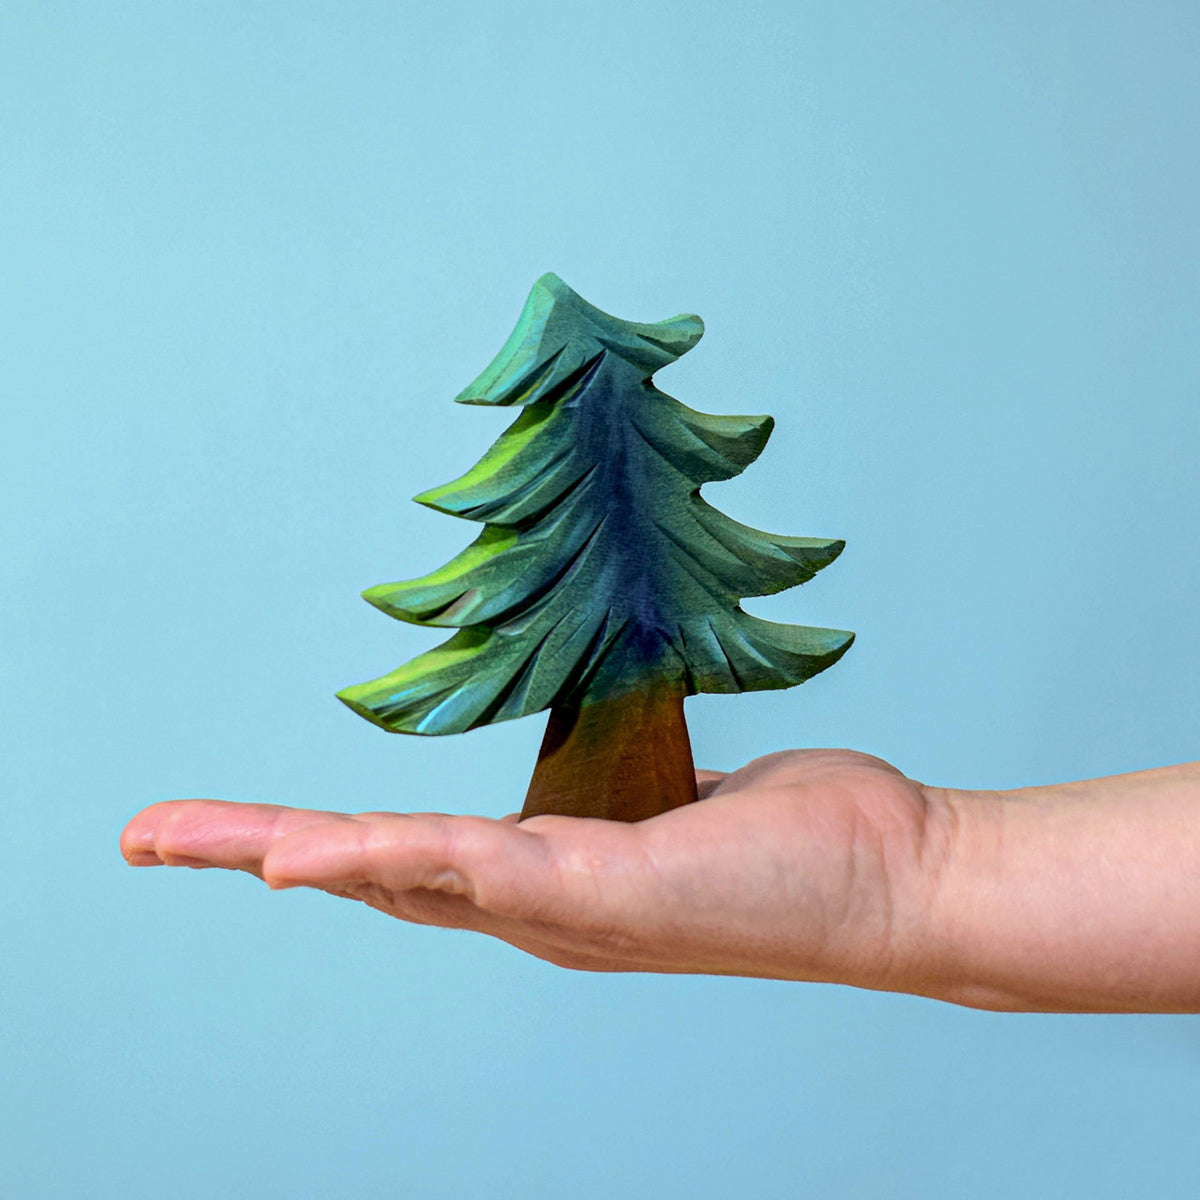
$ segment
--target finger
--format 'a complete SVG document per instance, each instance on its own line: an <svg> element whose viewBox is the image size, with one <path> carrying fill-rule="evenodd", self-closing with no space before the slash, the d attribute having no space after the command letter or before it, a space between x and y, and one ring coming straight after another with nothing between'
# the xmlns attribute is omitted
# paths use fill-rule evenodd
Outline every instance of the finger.
<svg viewBox="0 0 1200 1200"><path fill-rule="evenodd" d="M519 824L474 817L435 815L391 815L371 822L313 825L276 842L263 861L263 876L272 887L310 886L331 890L376 886L398 897L417 888L464 898L483 913L532 925L568 929L599 937L629 922L629 915L645 903L647 861L637 826L617 822L544 816Z"/></svg>
<svg viewBox="0 0 1200 1200"><path fill-rule="evenodd" d="M343 814L260 804L244 804L210 800L182 800L155 804L131 819L121 837L121 849L130 865L147 865L152 854L157 861L169 865L209 866L242 870L261 876L262 859L274 841L300 829L322 823L350 824L353 819Z"/></svg>
<svg viewBox="0 0 1200 1200"><path fill-rule="evenodd" d="M655 960L642 954L630 954L628 947L613 947L585 932L549 922L501 916L480 908L465 896L423 888L396 891L371 883L325 887L327 893L344 898L357 900L389 915L415 924L473 931L494 937L518 949L559 966L592 971L659 969Z"/></svg>
<svg viewBox="0 0 1200 1200"><path fill-rule="evenodd" d="M484 911L462 896L420 889L397 893L370 884L332 890L331 894L360 901L387 914L415 924L473 931L494 937L522 951L559 966L588 971L611 971L643 969L647 965L640 960L593 945L585 938L569 930L498 916Z"/></svg>
<svg viewBox="0 0 1200 1200"><path fill-rule="evenodd" d="M424 814L389 814L342 824L316 825L294 831L274 844L263 863L264 877L272 887L303 885L331 889L375 884L395 893L420 888L463 896L484 907L512 905L516 892L534 894L554 885L552 865L543 840L514 824L482 818Z"/></svg>
<svg viewBox="0 0 1200 1200"><path fill-rule="evenodd" d="M397 894L382 889L365 887L338 891L334 894L359 900L390 915L413 923L469 930L494 937L522 951L564 968L593 971L651 971L682 972L706 969L686 962L682 965L675 954L663 954L661 947L641 944L641 940L627 935L613 938L604 931L588 928L582 929L567 924L508 917L484 911L464 897L420 888Z"/></svg>
<svg viewBox="0 0 1200 1200"><path fill-rule="evenodd" d="M387 814L377 820L315 824L275 841L262 863L262 875L272 888L308 886L362 902L405 921L483 932L559 965L595 970L658 969L658 957L644 944L643 931L655 926L655 914L664 907L660 882L649 860L641 827L617 822L540 815L522 825L473 817Z"/></svg>

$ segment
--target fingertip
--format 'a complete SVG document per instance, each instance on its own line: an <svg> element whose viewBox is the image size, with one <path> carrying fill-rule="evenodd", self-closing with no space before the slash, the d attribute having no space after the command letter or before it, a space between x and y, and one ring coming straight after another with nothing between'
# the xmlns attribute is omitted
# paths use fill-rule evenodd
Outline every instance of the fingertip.
<svg viewBox="0 0 1200 1200"><path fill-rule="evenodd" d="M267 851L262 861L259 876L271 891L287 890L301 885L301 881L297 876L302 874L288 868L289 864L285 855L281 855L278 844Z"/></svg>
<svg viewBox="0 0 1200 1200"><path fill-rule="evenodd" d="M167 820L181 807L194 803L194 801L176 799L157 802L144 808L128 821L120 836L120 847L123 855L129 862L132 855L146 852L154 853L159 835ZM137 865L155 865L147 863L138 863Z"/></svg>
<svg viewBox="0 0 1200 1200"><path fill-rule="evenodd" d="M370 824L351 820L322 822L302 828L281 838L268 849L262 860L261 876L274 891L301 886L319 886L333 878L338 878L355 865L361 853L362 843Z"/></svg>
<svg viewBox="0 0 1200 1200"><path fill-rule="evenodd" d="M147 809L134 816L126 825L120 835L119 844L122 855L130 862L133 855L146 852L152 852L157 834L157 822L148 816L151 810Z"/></svg>

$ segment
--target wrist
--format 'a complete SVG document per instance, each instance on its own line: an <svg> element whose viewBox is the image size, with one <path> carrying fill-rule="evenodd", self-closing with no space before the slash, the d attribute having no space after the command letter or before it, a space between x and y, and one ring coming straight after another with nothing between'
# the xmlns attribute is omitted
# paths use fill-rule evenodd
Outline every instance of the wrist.
<svg viewBox="0 0 1200 1200"><path fill-rule="evenodd" d="M926 819L919 856L914 903L916 933L908 957L910 992L970 1007L1001 1011L1017 1011L1045 1007L1027 1000L1006 968L1008 922L1022 920L1021 903L1013 897L1005 860L1010 800L1006 792L925 787Z"/></svg>
<svg viewBox="0 0 1200 1200"><path fill-rule="evenodd" d="M1079 1012L1180 1012L1200 1009L1200 879L1200 842L1195 769L1185 767L1101 780L1003 792L926 789L928 816L921 871L919 938L908 990L972 1007L1008 1011Z"/></svg>
<svg viewBox="0 0 1200 1200"><path fill-rule="evenodd" d="M984 981L988 971L978 960L972 921L963 921L964 912L978 916L980 897L994 891L1000 850L997 826L1003 819L1001 794L912 785L919 802L903 837L881 836L871 841L893 848L891 853L878 852L879 862L863 874L879 879L877 899L854 925L854 954L838 955L842 981L873 989L920 995L973 1007L998 1009L1013 1008L1012 998Z"/></svg>

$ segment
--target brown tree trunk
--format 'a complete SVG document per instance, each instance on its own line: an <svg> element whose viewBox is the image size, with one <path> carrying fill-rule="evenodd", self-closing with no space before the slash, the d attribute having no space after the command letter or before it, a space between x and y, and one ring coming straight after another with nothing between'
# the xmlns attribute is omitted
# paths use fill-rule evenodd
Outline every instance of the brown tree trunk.
<svg viewBox="0 0 1200 1200"><path fill-rule="evenodd" d="M574 706L552 706L546 733L520 818L551 814L633 821L643 820L697 799L695 772L680 693L657 689Z"/></svg>

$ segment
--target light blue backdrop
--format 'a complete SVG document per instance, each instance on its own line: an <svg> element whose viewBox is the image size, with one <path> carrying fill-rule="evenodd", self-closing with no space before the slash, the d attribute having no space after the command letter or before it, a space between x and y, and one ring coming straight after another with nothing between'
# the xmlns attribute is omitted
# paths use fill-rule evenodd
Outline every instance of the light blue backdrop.
<svg viewBox="0 0 1200 1200"><path fill-rule="evenodd" d="M758 465L707 495L736 518L782 532L846 537L846 554L808 587L753 606L762 615L858 630L850 656L801 690L690 703L698 760L725 768L780 747L829 744L874 751L929 782L1001 787L1132 770L1197 757L1200 702L1200 236L1200 8L1191 3L462 3L10 3L0 9L0 388L3 392L0 990L0 1195L17 1200L389 1196L426 1200L523 1197L1186 1198L1200 1194L1200 1026L1194 1018L1003 1017L848 989L741 980L571 975L476 936L404 927L363 908L219 873L129 872L116 854L118 829L145 802L177 795L502 814L518 807L542 730L536 718L445 740L392 739L347 712L332 696L433 644L356 599L363 587L437 567L474 534L407 500L471 466L509 417L449 402L500 347L535 276L553 269L599 306L633 320L701 312L708 337L660 383L707 412L773 412L779 429Z"/></svg>

